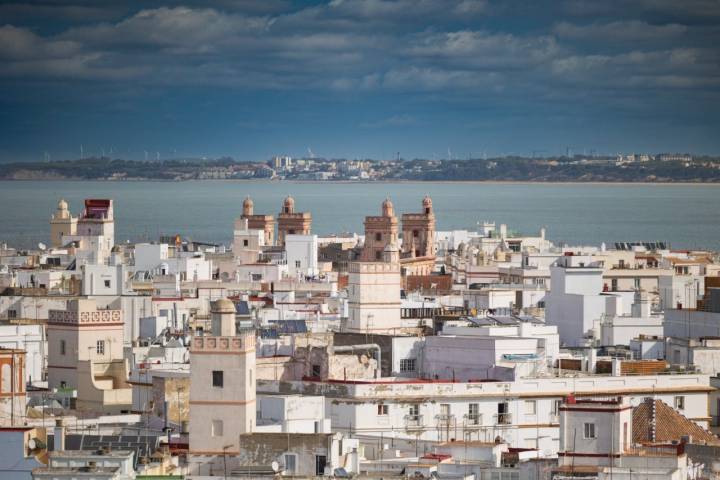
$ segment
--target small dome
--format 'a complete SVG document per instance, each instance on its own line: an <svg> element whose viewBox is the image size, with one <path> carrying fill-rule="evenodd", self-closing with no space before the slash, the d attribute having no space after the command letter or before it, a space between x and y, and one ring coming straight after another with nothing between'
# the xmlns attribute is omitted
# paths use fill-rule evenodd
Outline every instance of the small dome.
<svg viewBox="0 0 720 480"><path fill-rule="evenodd" d="M211 308L212 313L235 313L236 311L234 303L230 300L226 298L222 298L212 303Z"/></svg>
<svg viewBox="0 0 720 480"><path fill-rule="evenodd" d="M293 213L294 211L295 202L292 196L287 196L284 201L283 204L283 211L286 213Z"/></svg>
<svg viewBox="0 0 720 480"><path fill-rule="evenodd" d="M392 202L391 202L389 198L387 198L383 201L382 206L382 215L387 217L394 216L394 207Z"/></svg>
<svg viewBox="0 0 720 480"><path fill-rule="evenodd" d="M60 199L57 206L58 210L67 210L68 208L68 204L64 199Z"/></svg>
<svg viewBox="0 0 720 480"><path fill-rule="evenodd" d="M243 215L248 216L249 216L253 215L254 203L251 198L248 196L244 199L243 204Z"/></svg>

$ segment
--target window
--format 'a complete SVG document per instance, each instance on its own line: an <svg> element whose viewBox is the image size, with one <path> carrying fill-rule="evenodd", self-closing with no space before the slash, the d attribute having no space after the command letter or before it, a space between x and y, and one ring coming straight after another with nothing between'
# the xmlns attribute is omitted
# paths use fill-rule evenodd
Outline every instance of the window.
<svg viewBox="0 0 720 480"><path fill-rule="evenodd" d="M381 241L382 239L382 233L378 232L377 232L375 236L375 240L377 241Z"/></svg>
<svg viewBox="0 0 720 480"><path fill-rule="evenodd" d="M616 278L612 278L614 279L611 279L611 291L617 291L618 289L618 281Z"/></svg>
<svg viewBox="0 0 720 480"><path fill-rule="evenodd" d="M413 230L413 237L417 238L418 236L419 238L419 231L417 230Z"/></svg>
<svg viewBox="0 0 720 480"><path fill-rule="evenodd" d="M403 372L414 372L416 368L416 359L412 358L410 359L401 359L400 362L400 371Z"/></svg>
<svg viewBox="0 0 720 480"><path fill-rule="evenodd" d="M321 375L321 366L319 365L312 365L312 371L311 376L314 377L320 377Z"/></svg>
<svg viewBox="0 0 720 480"><path fill-rule="evenodd" d="M8 316L9 319L13 319L17 318L17 310L13 309L9 309L7 312Z"/></svg>
<svg viewBox="0 0 720 480"><path fill-rule="evenodd" d="M384 416L388 415L389 411L389 406L385 404L378 404L377 407L377 415L380 416Z"/></svg>
<svg viewBox="0 0 720 480"><path fill-rule="evenodd" d="M103 340L98 340L96 343L96 353L99 355L104 355L105 351L105 341Z"/></svg>
<svg viewBox="0 0 720 480"><path fill-rule="evenodd" d="M562 402L561 400L553 400L552 414L557 415L559 415L560 409Z"/></svg>
<svg viewBox="0 0 720 480"><path fill-rule="evenodd" d="M60 343L60 354L62 355L66 355L66 342L65 340L61 340Z"/></svg>
<svg viewBox="0 0 720 480"><path fill-rule="evenodd" d="M684 410L684 396L675 396L674 399L674 405L677 410Z"/></svg>
<svg viewBox="0 0 720 480"><path fill-rule="evenodd" d="M480 423L479 421L480 417L479 410L479 404L475 403L468 404L468 423L472 425L476 425Z"/></svg>
<svg viewBox="0 0 720 480"><path fill-rule="evenodd" d="M376 251L375 254L375 259L377 260L381 260L382 258L382 252L380 251Z"/></svg>
<svg viewBox="0 0 720 480"><path fill-rule="evenodd" d="M285 454L284 457L285 469L284 467L285 472L290 473L295 473L296 469L296 455L292 454Z"/></svg>
<svg viewBox="0 0 720 480"><path fill-rule="evenodd" d="M211 435L214 437L218 437L223 435L223 421L221 420L212 420L211 431Z"/></svg>
<svg viewBox="0 0 720 480"><path fill-rule="evenodd" d="M249 246L249 241L246 239L244 239L243 242L243 246L245 247Z"/></svg>
<svg viewBox="0 0 720 480"><path fill-rule="evenodd" d="M213 387L223 388L224 384L224 378L223 371L212 371L212 383Z"/></svg>
<svg viewBox="0 0 720 480"><path fill-rule="evenodd" d="M594 439L598 437L596 437L595 424L593 423L584 423L584 438L587 439Z"/></svg>
<svg viewBox="0 0 720 480"><path fill-rule="evenodd" d="M295 263L295 268L301 268L301 262L300 260L296 260Z"/></svg>
<svg viewBox="0 0 720 480"><path fill-rule="evenodd" d="M639 277L635 277L634 280L634 288L637 290L641 288L641 280Z"/></svg>
<svg viewBox="0 0 720 480"><path fill-rule="evenodd" d="M109 280L104 280L104 287L106 288L110 288L111 286L111 281Z"/></svg>
<svg viewBox="0 0 720 480"><path fill-rule="evenodd" d="M417 417L419 414L419 405L415 404L417 405L411 405L409 408L408 415L411 417Z"/></svg>
<svg viewBox="0 0 720 480"><path fill-rule="evenodd" d="M528 400L524 402L525 409L525 413L529 415L535 415L536 413L536 401L534 400Z"/></svg>

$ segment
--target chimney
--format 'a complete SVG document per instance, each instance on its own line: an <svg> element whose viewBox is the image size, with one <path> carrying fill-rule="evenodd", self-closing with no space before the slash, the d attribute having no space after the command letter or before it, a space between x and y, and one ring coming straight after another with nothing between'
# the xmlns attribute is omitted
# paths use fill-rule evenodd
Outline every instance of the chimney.
<svg viewBox="0 0 720 480"><path fill-rule="evenodd" d="M56 419L56 425L54 428L54 451L65 451L65 430L64 423L63 419Z"/></svg>

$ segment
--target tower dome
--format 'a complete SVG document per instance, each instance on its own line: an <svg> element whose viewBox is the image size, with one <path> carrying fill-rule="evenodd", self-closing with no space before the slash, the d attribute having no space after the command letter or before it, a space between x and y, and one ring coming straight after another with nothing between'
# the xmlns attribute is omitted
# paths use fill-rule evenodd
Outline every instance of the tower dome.
<svg viewBox="0 0 720 480"><path fill-rule="evenodd" d="M236 309L234 303L230 300L226 298L222 298L212 303L211 313L235 313Z"/></svg>
<svg viewBox="0 0 720 480"><path fill-rule="evenodd" d="M427 195L426 194L422 201L423 209L426 214L428 214L432 212L432 202L431 198Z"/></svg>
<svg viewBox="0 0 720 480"><path fill-rule="evenodd" d="M252 216L253 214L254 207L254 203L250 197L251 196L248 196L244 199L243 204L243 215L246 216Z"/></svg>
<svg viewBox="0 0 720 480"><path fill-rule="evenodd" d="M65 200L61 198L58 202L57 206L57 210L53 217L55 219L66 219L70 218L70 213L68 209L68 204Z"/></svg>
<svg viewBox="0 0 720 480"><path fill-rule="evenodd" d="M382 206L382 215L386 217L390 217L394 216L394 208L393 204L388 197L383 201Z"/></svg>
<svg viewBox="0 0 720 480"><path fill-rule="evenodd" d="M292 196L287 196L284 201L283 204L283 212L286 213L294 213L294 210L295 202Z"/></svg>

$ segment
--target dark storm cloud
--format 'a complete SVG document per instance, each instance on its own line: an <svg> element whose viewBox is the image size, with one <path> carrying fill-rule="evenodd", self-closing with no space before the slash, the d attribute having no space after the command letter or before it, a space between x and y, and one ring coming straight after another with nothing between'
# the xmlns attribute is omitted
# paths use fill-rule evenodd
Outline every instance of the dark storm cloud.
<svg viewBox="0 0 720 480"><path fill-rule="evenodd" d="M658 104L680 117L695 109L705 110L720 88L720 60L717 46L720 41L720 3L710 0L618 0L614 2L571 1L559 2L493 2L481 0L335 0L324 2L226 0L222 1L151 2L144 8L130 8L128 2L98 1L11 3L0 5L0 81L13 86L12 96L42 86L44 92L102 89L105 94L116 84L118 92L127 92L130 84L138 97L160 89L182 103L183 88L203 89L224 88L239 95L254 92L283 92L288 103L301 103L306 96L328 93L348 102L358 95L385 105L387 100L428 104L425 112L387 111L364 115L354 125L371 130L428 126L427 115L443 115L462 101L463 115L498 115L515 115L518 108L526 108L525 118L533 118L564 101L583 99L582 109L606 110L610 104L649 115ZM564 106L563 115L582 115L580 108L573 114ZM108 93L108 105L118 100ZM273 124L263 119L252 124Z"/></svg>

